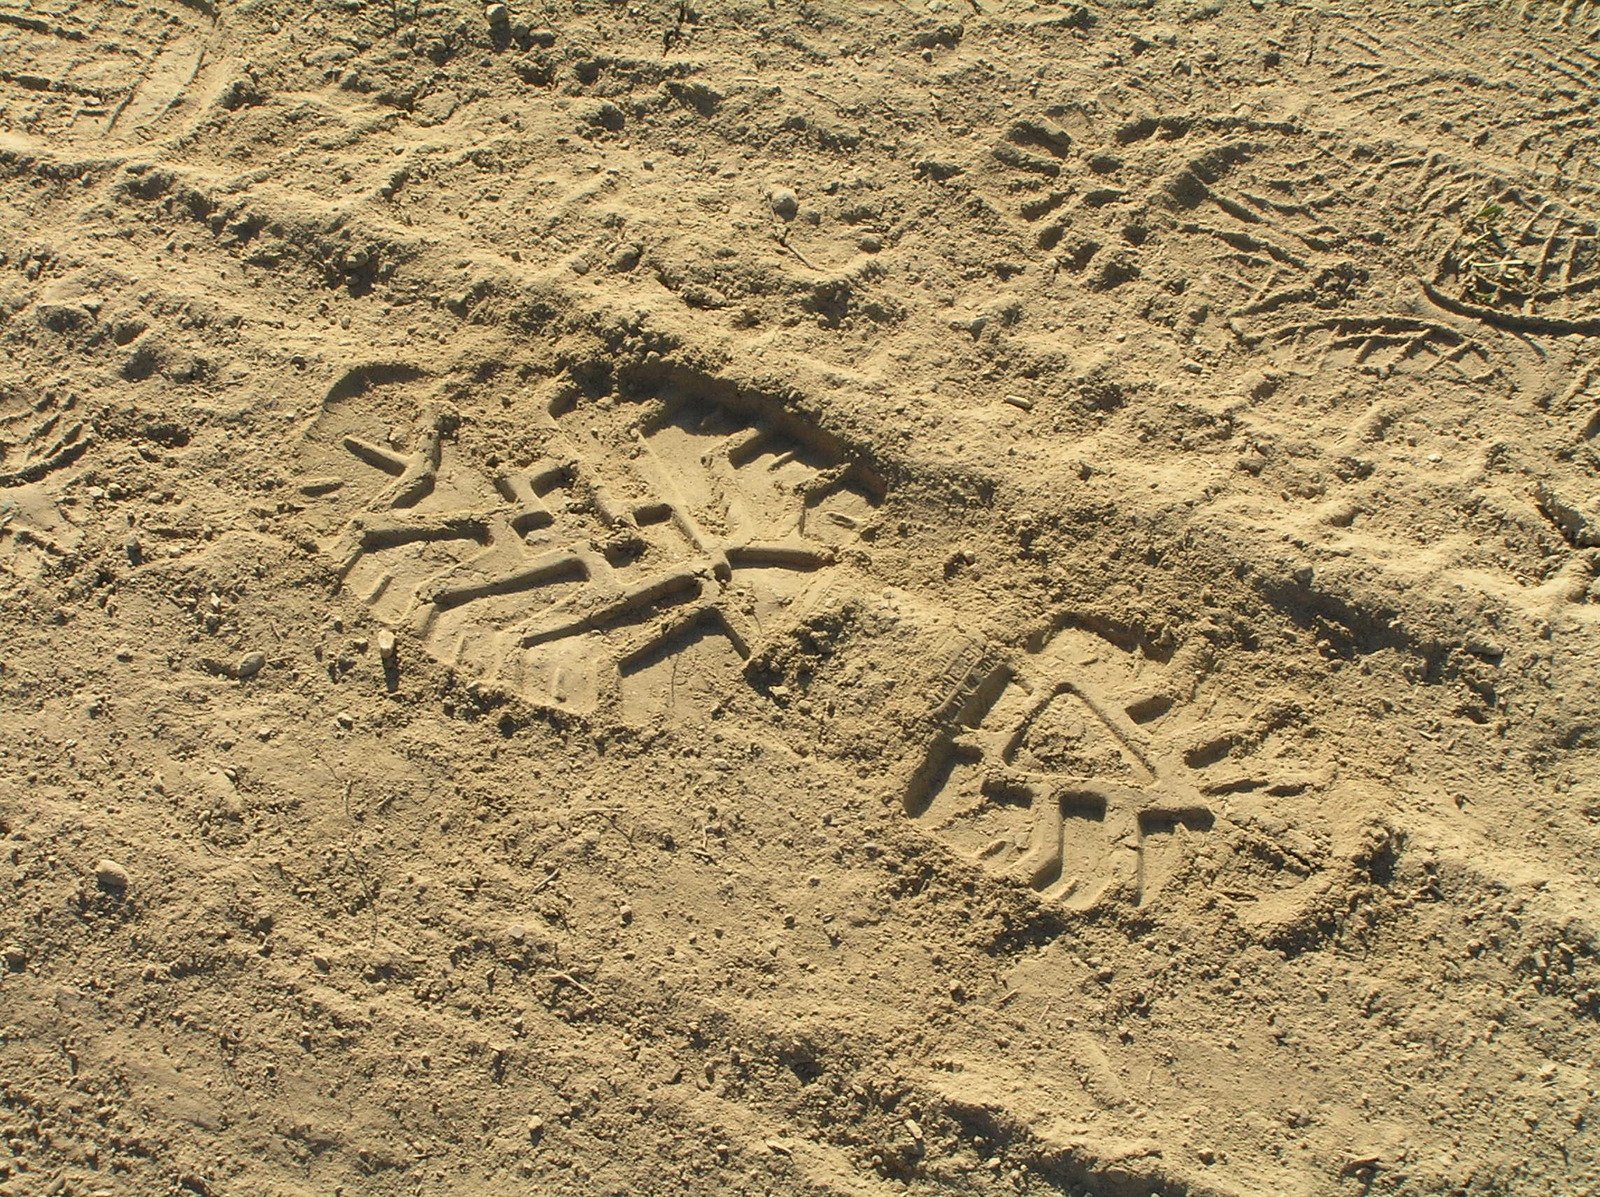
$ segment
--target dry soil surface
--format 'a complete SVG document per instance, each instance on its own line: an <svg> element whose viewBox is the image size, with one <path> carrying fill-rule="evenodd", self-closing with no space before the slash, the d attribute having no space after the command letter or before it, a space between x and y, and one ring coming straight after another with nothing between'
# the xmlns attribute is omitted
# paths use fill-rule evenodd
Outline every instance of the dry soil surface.
<svg viewBox="0 0 1600 1197"><path fill-rule="evenodd" d="M631 1194L1585 1194L1600 1191L1595 1069L1600 1048L1600 451L1600 7L1593 1L1333 6L1289 0L694 0L450 0L0 0L0 1194Z"/></svg>

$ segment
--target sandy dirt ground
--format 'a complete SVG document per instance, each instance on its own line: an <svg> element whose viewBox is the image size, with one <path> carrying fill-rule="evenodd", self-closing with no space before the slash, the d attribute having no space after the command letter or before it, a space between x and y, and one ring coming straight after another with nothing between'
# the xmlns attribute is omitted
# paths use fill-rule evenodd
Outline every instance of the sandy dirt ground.
<svg viewBox="0 0 1600 1197"><path fill-rule="evenodd" d="M1600 771L1600 5L1234 0L636 0L0 0L0 1192L7 1195L648 1194L1540 1195L1600 1193Z"/></svg>

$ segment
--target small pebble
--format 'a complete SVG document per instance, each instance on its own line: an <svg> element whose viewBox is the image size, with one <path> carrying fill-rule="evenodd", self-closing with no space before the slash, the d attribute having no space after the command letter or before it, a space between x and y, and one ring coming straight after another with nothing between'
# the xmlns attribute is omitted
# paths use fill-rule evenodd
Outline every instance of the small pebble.
<svg viewBox="0 0 1600 1197"><path fill-rule="evenodd" d="M394 633L386 629L379 632L377 638L377 645L380 657L383 663L387 665L392 665L396 659L397 643Z"/></svg>
<svg viewBox="0 0 1600 1197"><path fill-rule="evenodd" d="M253 652L242 656L236 667L236 673L238 678L245 681L253 679L260 674L266 664L265 655L259 652Z"/></svg>
<svg viewBox="0 0 1600 1197"><path fill-rule="evenodd" d="M354 717L348 712L340 712L335 717L336 724L343 730L349 730L353 728L354 724Z"/></svg>
<svg viewBox="0 0 1600 1197"><path fill-rule="evenodd" d="M118 897L125 895L130 883L130 878L125 868L115 861L108 858L102 858L95 866L95 878L97 886L102 892Z"/></svg>
<svg viewBox="0 0 1600 1197"><path fill-rule="evenodd" d="M501 3L495 3L486 6L484 13L486 21L491 28L502 29L508 26L510 21L510 15L508 7Z"/></svg>
<svg viewBox="0 0 1600 1197"><path fill-rule="evenodd" d="M643 250L639 243L628 243L618 248L610 260L609 267L613 272L625 272L630 271L636 267L641 259Z"/></svg>
<svg viewBox="0 0 1600 1197"><path fill-rule="evenodd" d="M769 203L774 214L785 221L793 220L798 213L798 197L792 189L779 187L771 189L768 194Z"/></svg>
<svg viewBox="0 0 1600 1197"><path fill-rule="evenodd" d="M1008 394L1004 396L1004 402L1023 411L1031 411L1034 406L1033 400L1023 396L1012 394Z"/></svg>

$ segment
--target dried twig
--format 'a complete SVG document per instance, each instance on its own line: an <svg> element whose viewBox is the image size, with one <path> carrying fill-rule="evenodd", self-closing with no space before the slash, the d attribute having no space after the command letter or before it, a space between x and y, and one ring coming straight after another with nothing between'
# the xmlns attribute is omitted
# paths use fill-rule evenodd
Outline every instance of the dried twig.
<svg viewBox="0 0 1600 1197"><path fill-rule="evenodd" d="M545 974L547 979L563 983L594 999L595 995L592 990L574 978L568 973L561 971L553 971Z"/></svg>

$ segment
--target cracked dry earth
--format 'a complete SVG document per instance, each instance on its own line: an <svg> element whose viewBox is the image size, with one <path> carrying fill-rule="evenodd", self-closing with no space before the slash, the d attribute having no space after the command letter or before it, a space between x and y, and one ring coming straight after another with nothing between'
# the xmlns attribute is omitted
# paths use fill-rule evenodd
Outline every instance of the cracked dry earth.
<svg viewBox="0 0 1600 1197"><path fill-rule="evenodd" d="M1334 7L1285 1L519 0L0 0L0 1194L623 1194L1582 1194L1600 1192L1595 1072L1600 1014L1600 649L1600 8L1592 2Z"/></svg>

